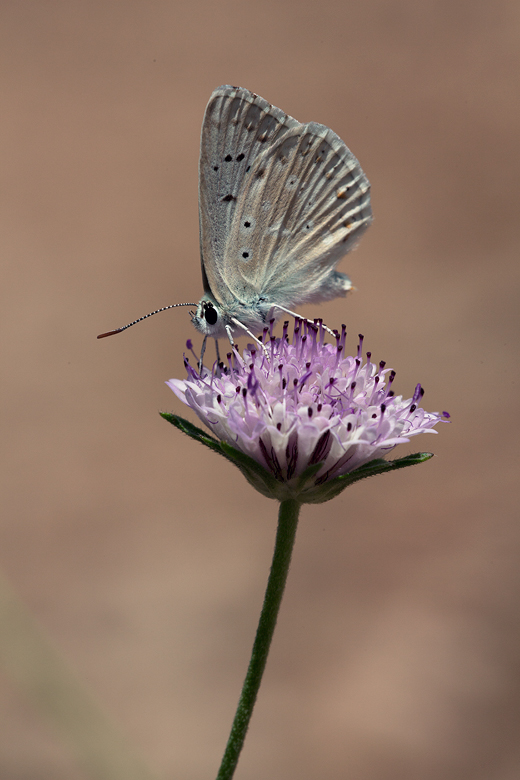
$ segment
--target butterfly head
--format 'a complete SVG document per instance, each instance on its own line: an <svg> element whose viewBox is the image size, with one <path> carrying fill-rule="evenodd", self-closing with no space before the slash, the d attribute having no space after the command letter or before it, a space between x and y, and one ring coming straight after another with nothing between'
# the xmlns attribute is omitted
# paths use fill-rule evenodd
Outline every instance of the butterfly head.
<svg viewBox="0 0 520 780"><path fill-rule="evenodd" d="M192 322L196 329L205 336L209 336L216 339L227 336L225 328L226 322L220 307L216 302L209 294L205 294L198 304L196 312L192 316Z"/></svg>

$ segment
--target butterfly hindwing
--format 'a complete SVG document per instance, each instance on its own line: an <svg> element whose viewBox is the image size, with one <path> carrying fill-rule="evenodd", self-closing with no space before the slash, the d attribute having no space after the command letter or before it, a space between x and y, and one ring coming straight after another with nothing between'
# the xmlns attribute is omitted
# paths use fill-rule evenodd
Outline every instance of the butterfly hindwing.
<svg viewBox="0 0 520 780"><path fill-rule="evenodd" d="M334 272L337 263L351 248L371 221L369 184L357 160L339 138L325 126L311 123L306 125L298 124L262 152L243 181L226 246L223 265L224 277L231 290L240 290L246 284L274 303L290 306L334 297L350 287L345 277Z"/></svg>

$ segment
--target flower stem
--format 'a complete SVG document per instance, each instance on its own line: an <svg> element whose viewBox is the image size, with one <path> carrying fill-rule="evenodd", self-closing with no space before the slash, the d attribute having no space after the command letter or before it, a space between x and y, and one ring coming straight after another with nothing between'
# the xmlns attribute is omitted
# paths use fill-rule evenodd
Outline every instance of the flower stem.
<svg viewBox="0 0 520 780"><path fill-rule="evenodd" d="M216 780L232 780L243 745L262 678L282 599L289 569L298 521L300 504L293 499L280 502L279 519L273 559L262 610L253 647L251 658L223 759Z"/></svg>

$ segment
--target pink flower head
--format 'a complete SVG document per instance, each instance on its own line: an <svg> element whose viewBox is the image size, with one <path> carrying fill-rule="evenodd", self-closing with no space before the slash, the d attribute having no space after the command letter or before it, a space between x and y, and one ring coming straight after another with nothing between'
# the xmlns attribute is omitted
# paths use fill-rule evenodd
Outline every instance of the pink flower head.
<svg viewBox="0 0 520 780"><path fill-rule="evenodd" d="M372 363L370 351L362 358L363 336L359 338L357 356L344 356L346 331L335 332L336 344L324 343L325 331L319 322L315 327L297 319L292 339L287 336L288 323L284 323L283 338L274 338L266 327L263 337L265 350L248 344L241 357L237 350L227 355L227 365L215 363L212 372L203 366L200 373L185 360L188 376L186 380L172 379L167 383L178 397L191 408L219 441L248 456L271 475L271 487L267 492L255 484L263 492L281 500L290 497L306 502L325 501L340 490L326 490L326 485L388 455L396 446L421 433L437 433L433 429L436 424L449 418L447 413L427 412L419 406L424 393L420 385L416 386L413 398L404 399L392 390L395 372L385 367L385 362ZM342 481L341 490L348 483Z"/></svg>

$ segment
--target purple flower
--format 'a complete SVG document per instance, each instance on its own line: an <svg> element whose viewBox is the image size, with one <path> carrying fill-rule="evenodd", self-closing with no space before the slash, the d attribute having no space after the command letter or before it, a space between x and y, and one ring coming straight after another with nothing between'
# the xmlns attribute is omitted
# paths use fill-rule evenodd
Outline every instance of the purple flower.
<svg viewBox="0 0 520 780"><path fill-rule="evenodd" d="M370 351L362 358L363 337L360 336L357 356L344 356L346 330L335 332L336 344L324 343L325 332L320 322L316 327L296 319L292 340L287 335L288 323L284 324L283 338L275 338L265 328L263 338L265 350L249 345L241 357L237 350L227 355L227 365L216 363L211 372L203 366L200 373L185 360L188 376L186 380L172 379L167 383L178 397L192 409L219 441L248 456L271 475L269 491L254 485L264 493L281 500L290 496L306 503L326 500L340 491L323 489L327 484L387 455L398 445L421 433L437 433L433 429L436 424L449 418L447 413L427 412L419 406L424 393L418 384L412 398L397 397L392 389L395 372L385 367L385 362L372 363Z"/></svg>

